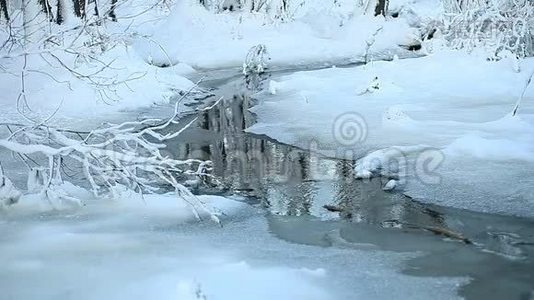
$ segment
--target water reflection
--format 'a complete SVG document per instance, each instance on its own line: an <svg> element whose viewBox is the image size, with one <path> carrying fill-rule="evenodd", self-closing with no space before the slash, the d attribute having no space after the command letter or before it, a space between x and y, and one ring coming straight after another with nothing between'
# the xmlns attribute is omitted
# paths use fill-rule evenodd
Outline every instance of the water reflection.
<svg viewBox="0 0 534 300"><path fill-rule="evenodd" d="M248 110L254 103L250 97L243 95L236 95L232 98L221 102L211 109L201 113L196 124L169 145L173 155L181 159L194 158L213 161L213 174L220 183L218 193L240 193L256 200L275 214L292 216L311 215L323 218L336 218L340 217L349 221L377 224L393 220L403 223L445 226L440 214L413 202L400 195L383 192L382 187L384 183L380 178L366 181L354 179L354 161L329 159L288 145L281 144L266 137L246 133L243 131L254 123L256 118ZM325 205L334 206L340 210L337 214L324 209Z"/></svg>
<svg viewBox="0 0 534 300"><path fill-rule="evenodd" d="M534 221L525 219L476 213L453 209L420 204L400 194L381 191L385 182L380 178L364 181L354 179L354 162L324 158L316 154L276 142L266 137L247 134L242 131L254 123L254 117L248 110L253 103L249 97L238 95L217 105L208 111L202 112L197 123L168 145L174 156L180 158L196 158L213 161L213 174L219 180L218 189L196 191L201 193L212 192L223 194L240 193L260 203L272 213L269 219L269 227L272 233L282 239L293 242L321 246L359 247L364 244L395 251L423 251L428 254L408 262L404 272L417 276L467 276L474 279L460 290L461 295L469 299L521 299L533 290L534 264L531 258L534 248ZM459 243L446 243L426 228L437 228L459 232L474 240L476 246ZM340 218L348 222L325 222L324 220ZM324 205L335 207L339 212L329 212ZM498 271L505 279L494 276Z"/></svg>

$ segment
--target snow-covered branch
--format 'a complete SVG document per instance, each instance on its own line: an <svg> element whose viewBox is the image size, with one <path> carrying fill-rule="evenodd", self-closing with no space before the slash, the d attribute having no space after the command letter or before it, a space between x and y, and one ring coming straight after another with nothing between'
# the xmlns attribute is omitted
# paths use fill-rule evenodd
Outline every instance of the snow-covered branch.
<svg viewBox="0 0 534 300"><path fill-rule="evenodd" d="M43 195L50 200L52 190L57 196L57 186L63 183L63 165L68 164L70 169L76 169L83 173L82 180L90 189L95 197L108 196L119 196L114 194L116 187L121 186L140 193L152 193L170 188L190 202L197 215L199 209L206 210L202 204L179 182L192 177L209 177L210 162L192 159L180 160L165 155L162 151L165 147L164 142L177 136L196 121L196 117L178 130L165 134L161 132L177 125L179 116L177 102L174 114L166 120L152 119L125 122L120 124L106 124L102 127L88 132L79 132L72 130L65 130L44 125L0 124L9 129L10 135L0 140L0 146L16 154L30 168L28 190L39 186ZM1 197L15 199L12 184L2 172L0 178L3 183L0 187ZM40 162L45 166L36 165ZM4 199L4 203L10 202Z"/></svg>
<svg viewBox="0 0 534 300"><path fill-rule="evenodd" d="M520 57L534 56L534 2L527 0L493 0L489 1L469 0L460 1L452 0L445 0L444 5L446 12L444 19L444 33L451 46L455 48L464 48L470 50L477 48L485 48L493 57L498 59L507 53Z"/></svg>

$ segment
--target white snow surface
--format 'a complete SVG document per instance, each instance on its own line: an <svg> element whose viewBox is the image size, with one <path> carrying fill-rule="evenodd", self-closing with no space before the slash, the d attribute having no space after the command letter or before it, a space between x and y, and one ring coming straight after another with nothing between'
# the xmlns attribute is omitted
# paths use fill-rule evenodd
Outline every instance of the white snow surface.
<svg viewBox="0 0 534 300"><path fill-rule="evenodd" d="M99 95L99 90L86 81L76 78L69 72L58 66L50 67L47 62L35 56L28 56L28 64L33 71L26 74L25 85L29 109L25 109L26 114L30 119L40 122L50 118L48 124L67 124L72 126L77 124L82 114L86 120L93 120L94 124L110 120L116 121L120 112L131 111L141 107L148 107L157 104L163 105L169 103L172 97L176 97L177 90L187 90L193 86L192 82L182 76L191 73L191 69L185 65L162 69L147 64L133 52L129 45L111 50L99 58L113 67L98 75L112 80L123 81L132 78L136 79L119 84ZM20 74L13 74L9 72L2 72L0 76L0 86L2 93L0 100L3 121L20 122L29 122L17 110L17 99L21 91L21 83ZM90 74L100 69L101 65L80 65L75 71L85 74ZM22 68L23 58L18 58L9 62L9 69L17 70ZM64 56L65 61L72 61L72 57Z"/></svg>
<svg viewBox="0 0 534 300"><path fill-rule="evenodd" d="M179 0L171 5L154 5L149 1L133 0L117 8L117 15L126 17L106 25L103 34L110 39L120 41L116 47L97 54L83 48L79 54L68 54L60 49L51 51L62 63L48 55L41 56L38 51L25 57L20 49L9 53L2 53L2 68L10 71L0 73L2 120L12 122L46 122L53 125L65 125L76 126L81 115L94 124L124 118L121 112L167 104L175 98L178 91L188 89L194 84L184 77L194 73L193 67L210 69L218 68L241 67L247 53L252 46L265 43L271 60L267 65L276 67L345 64L364 61L367 45L371 43L367 59L377 59L416 55L400 47L416 42L421 33L417 27L421 25L420 13L426 13L430 10L441 12L441 7L429 0L406 1L402 0L392 1L393 7L414 13L394 19L378 17L362 16L361 11L351 0L337 1L335 5L318 0L307 1L302 5L296 3L291 13L292 18L284 22L272 19L270 15L241 12L217 14L206 9L195 0ZM28 106L18 103L18 110L15 103L22 91L21 74L25 64L25 92ZM76 17L67 18L67 23L55 29L74 28L79 25ZM91 75L91 79L106 85L112 83L109 87L95 87L84 75ZM98 58L88 63L83 59L84 55ZM0 39L7 39L6 33L0 31ZM24 110L26 117L21 116L19 110ZM68 66L74 72L68 71L62 64ZM188 110L188 106L182 106L181 110ZM164 65L168 67L161 68L154 65Z"/></svg>
<svg viewBox="0 0 534 300"><path fill-rule="evenodd" d="M515 60L488 61L482 57L457 51L440 51L422 58L377 62L362 66L347 68L333 68L315 71L299 72L273 79L266 91L258 94L259 104L251 109L258 115L258 123L249 128L250 132L268 135L283 142L307 148L311 145L329 156L354 157L358 158L370 154L369 159L361 159L355 168L364 177L371 176L373 172L384 171L383 158L387 161L400 156L406 164L405 192L419 200L480 211L529 216L534 216L534 111L534 87L528 88L517 116L513 118L510 114L528 78L534 69L534 58L521 61L521 73L514 70ZM422 153L439 165L426 171ZM376 85L377 80L380 88L369 92L369 85Z"/></svg>
<svg viewBox="0 0 534 300"><path fill-rule="evenodd" d="M318 0L304 1L303 5L296 4L292 19L285 22L274 20L268 15L242 12L236 13L229 12L216 14L207 10L196 1L188 0L179 0L168 18L146 31L158 45L141 40L135 45L142 56L164 63L171 59L178 62L184 62L196 68L219 68L240 67L250 48L259 44L264 44L271 59L270 64L274 66L294 66L344 64L364 61L367 43L373 41L369 51L369 59L391 58L396 54L400 56L415 56L411 53L398 45L410 45L419 39L419 29L409 26L410 17L386 20L382 17L361 16L361 11L353 1L337 1L337 5L327 1ZM410 2L410 7L431 7L436 11L440 11L440 5L424 0ZM407 5L404 1L394 1L400 6ZM381 28L375 38L372 36Z"/></svg>
<svg viewBox="0 0 534 300"><path fill-rule="evenodd" d="M277 239L269 232L268 223L261 210L231 199L215 196L199 196L201 200L225 213L222 229L213 223L195 221L186 204L171 195L146 196L143 204L132 198L115 202L89 201L85 207L61 211L35 211L35 205L25 206L24 202L33 200L26 198L3 212L0 221L0 279L0 287L3 299L172 299L180 300L201 299L388 299L396 298L411 299L454 299L457 287L466 280L459 278L426 278L412 277L398 273L404 260L414 257L416 253L401 253L296 245Z"/></svg>

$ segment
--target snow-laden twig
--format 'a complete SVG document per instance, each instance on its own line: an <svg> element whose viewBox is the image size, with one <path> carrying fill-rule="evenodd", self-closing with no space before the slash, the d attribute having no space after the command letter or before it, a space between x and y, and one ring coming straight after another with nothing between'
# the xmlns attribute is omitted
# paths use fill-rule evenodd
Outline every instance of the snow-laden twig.
<svg viewBox="0 0 534 300"><path fill-rule="evenodd" d="M370 62L370 58L369 55L371 47L375 44L376 40L376 38L381 31L383 30L383 26L379 26L375 31L365 42L366 42L366 47L364 57L364 61L366 64Z"/></svg>
<svg viewBox="0 0 534 300"><path fill-rule="evenodd" d="M534 55L534 2L527 0L493 0L489 1L471 0L458 1L454 0L443 0L445 11L442 31L446 39L453 48L461 48L470 51L476 48L481 48L488 51L491 59L499 59L508 52L520 58Z"/></svg>
<svg viewBox="0 0 534 300"><path fill-rule="evenodd" d="M18 123L0 121L0 127L8 128L6 136L0 136L0 147L11 152L29 168L28 189L31 193L37 191L52 204L64 201L80 204L78 200L62 190L64 169L83 176L75 182L91 190L95 197L120 196L115 192L119 186L141 193L153 193L170 189L191 205L195 214L199 218L207 213L218 223L217 215L210 210L180 183L191 177L206 177L211 168L210 162L192 159L184 160L176 159L164 152L166 141L177 136L194 123L195 119L176 130L172 130L179 122L180 115L179 108L183 99L198 91L198 83L183 93L176 103L171 118L124 122L120 124L105 124L93 130L81 131L49 126L48 121L55 113L41 120L30 116L31 110L28 104L28 84L26 80L29 72L43 74L57 83L70 86L69 82L59 79L56 73L63 73L86 83L104 100L110 99L117 94L117 87L142 77L145 73L135 73L120 77L116 74L113 59L107 60L101 54L119 45L128 45L138 34L129 30L130 26L119 32L110 30L104 25L112 20L132 19L154 8L162 1L154 0L155 4L138 14L117 16L114 11L120 5L129 5L124 0L105 11L85 14L80 18L62 25L50 24L49 18L29 18L26 9L18 10L26 18L21 24L9 23L9 40L0 45L0 61L19 63L23 66L17 75L21 81L18 101L18 108L25 121ZM2 205L17 202L9 199L18 199L13 186L5 174L0 172L0 201ZM36 61L49 65L44 70L37 67L31 68L29 64ZM171 60L164 49L160 47L163 53ZM96 9L99 3L92 2Z"/></svg>

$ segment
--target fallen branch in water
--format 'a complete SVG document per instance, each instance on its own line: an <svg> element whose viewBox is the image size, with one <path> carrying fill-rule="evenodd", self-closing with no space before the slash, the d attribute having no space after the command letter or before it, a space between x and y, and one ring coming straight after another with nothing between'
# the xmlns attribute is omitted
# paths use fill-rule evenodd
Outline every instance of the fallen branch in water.
<svg viewBox="0 0 534 300"><path fill-rule="evenodd" d="M342 208L337 206L331 205L325 205L322 207L331 212L342 212L345 210Z"/></svg>
<svg viewBox="0 0 534 300"><path fill-rule="evenodd" d="M391 224L387 227L398 228L403 226L408 228L415 229L423 230L431 232L437 235L440 235L445 237L463 242L466 244L473 244L473 242L459 233L446 228L440 227L428 226L412 224L400 222L399 220L387 220L381 223L384 224ZM352 217L352 213L347 209L342 207L331 205L324 205L323 208L331 212L337 212L342 216L350 219Z"/></svg>
<svg viewBox="0 0 534 300"><path fill-rule="evenodd" d="M461 233L455 232L446 228L436 227L432 227L420 226L419 229L421 229L429 231L437 235L439 235L456 240L458 240L465 243L466 244L473 244L473 242L467 238L462 235Z"/></svg>

